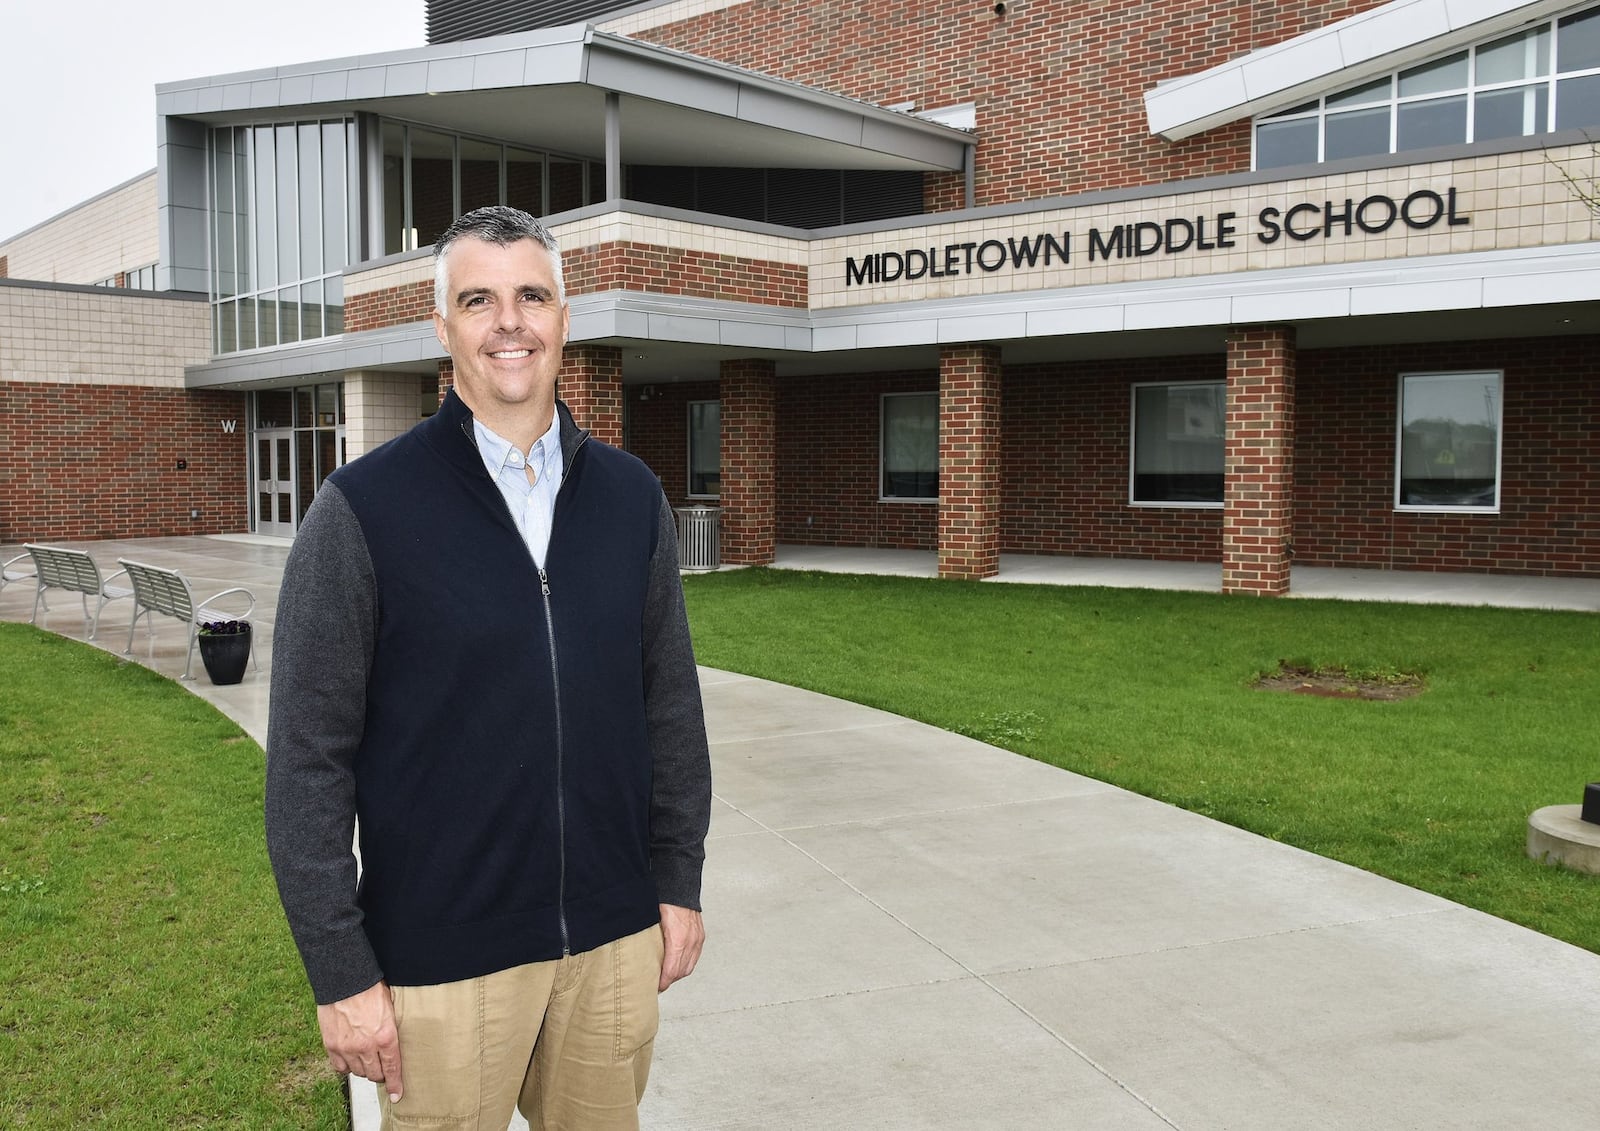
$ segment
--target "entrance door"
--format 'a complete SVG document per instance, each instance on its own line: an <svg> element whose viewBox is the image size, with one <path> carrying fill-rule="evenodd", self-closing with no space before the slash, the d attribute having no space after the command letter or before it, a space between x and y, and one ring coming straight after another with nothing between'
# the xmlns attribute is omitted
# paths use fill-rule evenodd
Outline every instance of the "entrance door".
<svg viewBox="0 0 1600 1131"><path fill-rule="evenodd" d="M258 430L255 434L255 488L253 494L257 534L293 537L296 527L293 447L294 441L292 428Z"/></svg>

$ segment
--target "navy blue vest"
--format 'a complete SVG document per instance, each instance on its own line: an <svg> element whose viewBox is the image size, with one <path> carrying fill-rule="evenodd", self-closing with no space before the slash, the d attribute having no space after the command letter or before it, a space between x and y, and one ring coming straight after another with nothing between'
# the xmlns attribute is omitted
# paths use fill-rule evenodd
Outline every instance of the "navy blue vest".
<svg viewBox="0 0 1600 1131"><path fill-rule="evenodd" d="M436 984L584 951L648 927L660 918L649 863L651 761L645 720L641 641L650 558L656 546L662 489L638 459L587 437L570 453L557 501L543 581L471 438L469 410L452 393L435 417L333 474L363 530L374 568L379 618L356 781L363 869L359 898L376 955L391 984Z"/></svg>

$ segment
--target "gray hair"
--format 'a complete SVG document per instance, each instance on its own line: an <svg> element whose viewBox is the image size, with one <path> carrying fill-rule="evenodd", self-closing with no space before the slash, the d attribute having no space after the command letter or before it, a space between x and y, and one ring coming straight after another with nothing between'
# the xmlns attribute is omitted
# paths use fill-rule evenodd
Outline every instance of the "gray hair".
<svg viewBox="0 0 1600 1131"><path fill-rule="evenodd" d="M448 284L446 259L449 249L460 239L469 237L505 248L525 239L531 239L549 254L559 304L565 302L562 258L557 240L540 221L528 213L509 206L497 205L479 208L457 218L434 243L435 271L435 307L442 315L446 310Z"/></svg>

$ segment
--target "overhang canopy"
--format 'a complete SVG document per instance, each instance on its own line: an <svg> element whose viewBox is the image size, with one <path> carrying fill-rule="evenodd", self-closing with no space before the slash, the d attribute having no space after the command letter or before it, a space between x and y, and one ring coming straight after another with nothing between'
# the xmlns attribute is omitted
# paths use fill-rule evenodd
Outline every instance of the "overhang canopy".
<svg viewBox="0 0 1600 1131"><path fill-rule="evenodd" d="M1144 95L1150 131L1175 142L1242 118L1282 110L1320 96L1539 21L1573 7L1571 0L1393 0L1386 4L1275 45L1255 50L1215 67L1158 84Z"/></svg>
<svg viewBox="0 0 1600 1131"><path fill-rule="evenodd" d="M604 155L607 95L621 95L621 149L628 164L961 171L976 137L963 130L725 64L577 24L510 35L163 84L157 87L158 114L218 125L367 111L437 128L600 160Z"/></svg>

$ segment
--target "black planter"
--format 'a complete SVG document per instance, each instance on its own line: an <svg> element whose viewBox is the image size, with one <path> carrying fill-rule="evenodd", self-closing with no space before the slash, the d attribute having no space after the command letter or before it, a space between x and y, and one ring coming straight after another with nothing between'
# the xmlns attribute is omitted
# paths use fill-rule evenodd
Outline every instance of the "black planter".
<svg viewBox="0 0 1600 1131"><path fill-rule="evenodd" d="M242 632L224 635L201 634L198 639L202 661L213 684L228 685L240 683L249 659L252 637L251 627L246 623Z"/></svg>

